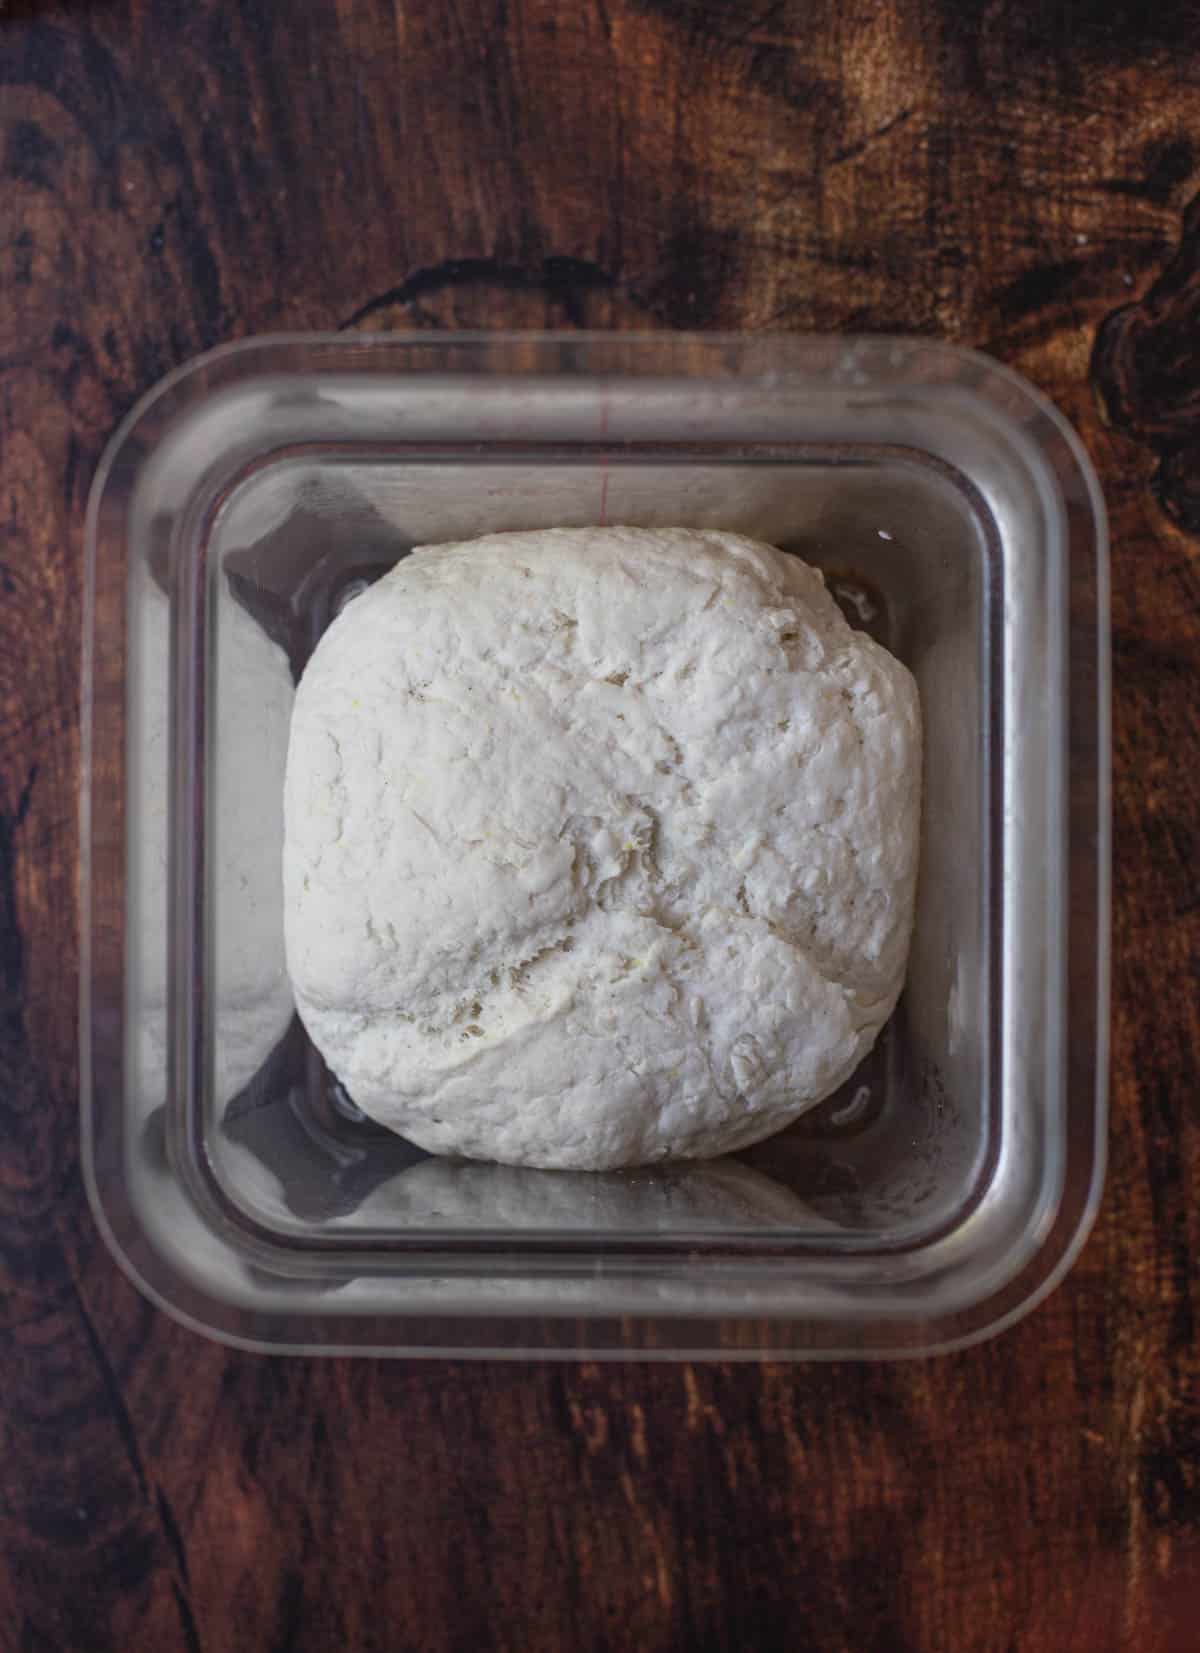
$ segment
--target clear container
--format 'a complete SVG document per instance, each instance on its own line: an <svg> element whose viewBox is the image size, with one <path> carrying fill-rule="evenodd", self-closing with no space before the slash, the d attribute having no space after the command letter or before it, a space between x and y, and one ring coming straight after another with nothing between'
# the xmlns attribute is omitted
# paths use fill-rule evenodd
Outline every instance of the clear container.
<svg viewBox="0 0 1200 1653"><path fill-rule="evenodd" d="M241 1346L274 1351L678 1358L881 1356L942 1351L992 1334L1031 1308L1062 1276L1088 1233L1104 1175L1108 913L1108 658L1105 526L1095 475L1071 428L1026 382L984 357L918 338L424 335L254 339L205 356L167 378L126 419L101 464L89 508L84 670L82 1092L84 1167L93 1210L116 1258L151 1299L192 1327ZM292 678L333 613L412 546L491 530L596 523L717 525L777 543L824 567L839 598L911 666L921 690L925 723L924 805L917 918L907 988L879 1047L844 1091L773 1139L728 1160L615 1174L535 1172L430 1158L358 1115L292 1017L281 935L279 796Z"/></svg>

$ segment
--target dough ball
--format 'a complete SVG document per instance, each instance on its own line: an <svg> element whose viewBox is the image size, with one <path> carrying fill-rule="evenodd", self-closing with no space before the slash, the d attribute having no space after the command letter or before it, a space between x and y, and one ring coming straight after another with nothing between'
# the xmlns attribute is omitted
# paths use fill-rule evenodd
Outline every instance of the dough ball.
<svg viewBox="0 0 1200 1653"><path fill-rule="evenodd" d="M297 692L286 773L284 883L287 958L300 1012L313 1039L362 1110L431 1151L529 1166L598 1169L724 1154L777 1131L838 1087L869 1049L902 988L913 909L919 812L920 728L916 687L904 666L845 621L817 572L790 555L716 531L594 529L511 533L416 551L343 612L319 642Z"/></svg>

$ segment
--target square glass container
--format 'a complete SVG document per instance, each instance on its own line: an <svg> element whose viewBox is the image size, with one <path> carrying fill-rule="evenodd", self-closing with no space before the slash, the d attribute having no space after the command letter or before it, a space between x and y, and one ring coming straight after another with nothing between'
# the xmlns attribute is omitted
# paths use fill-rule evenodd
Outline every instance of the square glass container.
<svg viewBox="0 0 1200 1653"><path fill-rule="evenodd" d="M1060 1279L1087 1235L1103 1180L1107 1017L1109 737L1106 534L1098 484L1075 433L1028 383L985 357L924 339L609 335L425 335L251 339L200 358L164 380L124 421L98 470L88 516L82 803L82 1114L85 1176L94 1213L118 1261L152 1299L187 1324L237 1345L270 1351L659 1358L873 1356L931 1353L990 1335L1029 1309ZM918 908L906 993L876 1050L845 1089L781 1135L727 1160L610 1174L535 1171L433 1159L361 1117L293 1018L282 949L280 791L292 680L333 613L414 546L495 530L599 523L727 527L777 544L823 567L840 601L911 666L921 691L926 739Z"/></svg>

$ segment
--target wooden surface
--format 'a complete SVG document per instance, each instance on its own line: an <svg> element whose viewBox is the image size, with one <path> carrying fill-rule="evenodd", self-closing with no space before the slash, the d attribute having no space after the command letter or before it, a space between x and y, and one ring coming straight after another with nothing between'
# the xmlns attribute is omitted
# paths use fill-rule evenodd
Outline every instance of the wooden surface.
<svg viewBox="0 0 1200 1653"><path fill-rule="evenodd" d="M1184 0L286 0L0 0L0 1651L175 1650L745 1649L1188 1653L1200 1646L1200 1117L1200 761L1200 9ZM1069 1282L1020 1326L987 1347L912 1366L610 1368L285 1361L222 1351L164 1320L117 1273L87 1217L77 1160L75 816L83 510L91 473L113 425L155 378L206 345L261 329L478 325L924 330L985 347L1038 382L1078 425L1105 481L1114 538L1116 940L1111 1171L1099 1226Z"/></svg>

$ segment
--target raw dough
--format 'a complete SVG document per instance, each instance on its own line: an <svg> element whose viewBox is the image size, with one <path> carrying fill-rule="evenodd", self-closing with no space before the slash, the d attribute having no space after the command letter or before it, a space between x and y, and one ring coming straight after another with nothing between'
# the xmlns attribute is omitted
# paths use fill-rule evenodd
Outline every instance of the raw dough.
<svg viewBox="0 0 1200 1653"><path fill-rule="evenodd" d="M342 613L319 642L296 695L286 777L284 876L287 957L299 1010L313 1039L362 1109L430 1151L534 1166L595 1169L725 1153L773 1133L832 1092L868 1051L902 987L913 909L919 810L920 728L916 685L900 662L845 622L818 574L793 556L717 531L596 529L513 533L416 551Z"/></svg>

